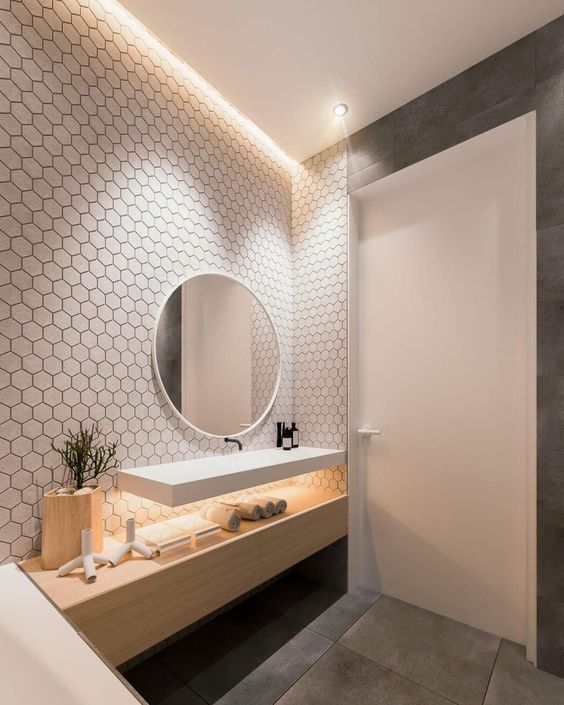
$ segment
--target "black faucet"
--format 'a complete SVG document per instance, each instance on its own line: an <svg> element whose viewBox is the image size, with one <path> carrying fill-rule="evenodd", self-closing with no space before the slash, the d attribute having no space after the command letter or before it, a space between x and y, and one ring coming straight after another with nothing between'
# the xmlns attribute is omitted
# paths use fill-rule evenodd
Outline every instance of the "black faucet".
<svg viewBox="0 0 564 705"><path fill-rule="evenodd" d="M240 451L242 451L242 443L239 439L233 438L225 437L224 441L227 443L234 443L238 445L239 452Z"/></svg>

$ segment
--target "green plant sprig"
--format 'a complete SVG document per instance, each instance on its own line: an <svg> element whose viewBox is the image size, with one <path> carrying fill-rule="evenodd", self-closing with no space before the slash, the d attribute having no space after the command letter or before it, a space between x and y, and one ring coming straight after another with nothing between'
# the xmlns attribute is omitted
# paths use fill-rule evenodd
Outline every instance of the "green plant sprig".
<svg viewBox="0 0 564 705"><path fill-rule="evenodd" d="M108 443L100 442L101 433L97 424L92 424L92 428L85 428L81 422L78 432L73 433L68 429L67 438L62 447L58 447L52 442L50 447L60 455L63 464L68 473L65 484L73 483L77 490L94 481L101 475L119 466L115 459L118 442Z"/></svg>

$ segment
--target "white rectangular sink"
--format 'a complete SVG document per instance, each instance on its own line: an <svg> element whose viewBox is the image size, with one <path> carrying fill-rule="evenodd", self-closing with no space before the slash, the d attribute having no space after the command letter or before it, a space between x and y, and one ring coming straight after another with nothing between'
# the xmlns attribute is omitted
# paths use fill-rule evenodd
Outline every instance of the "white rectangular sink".
<svg viewBox="0 0 564 705"><path fill-rule="evenodd" d="M346 463L346 450L301 447L287 451L276 449L236 452L232 454L129 469L118 469L118 488L147 499L173 507L292 477L317 470Z"/></svg>

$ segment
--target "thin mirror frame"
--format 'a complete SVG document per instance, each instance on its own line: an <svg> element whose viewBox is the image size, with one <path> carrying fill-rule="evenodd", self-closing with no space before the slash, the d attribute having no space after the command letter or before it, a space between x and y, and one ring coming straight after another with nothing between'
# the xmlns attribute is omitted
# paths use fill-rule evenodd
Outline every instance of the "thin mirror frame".
<svg viewBox="0 0 564 705"><path fill-rule="evenodd" d="M160 389L168 405L176 417L196 432L210 438L241 437L256 429L266 418L271 411L279 391L281 379L281 347L278 332L271 315L258 295L248 286L235 276L222 272L210 270L208 271L198 272L180 279L164 298L160 306L154 323L152 335L152 360L155 376ZM173 403L167 393L160 374L157 359L157 334L161 316L168 301L177 288L190 280L207 275L219 276L237 283L247 289L260 305L272 327L274 334L278 356L278 368L273 393L267 406L259 418L247 428L239 432L220 435L207 432L194 424L181 413Z"/></svg>

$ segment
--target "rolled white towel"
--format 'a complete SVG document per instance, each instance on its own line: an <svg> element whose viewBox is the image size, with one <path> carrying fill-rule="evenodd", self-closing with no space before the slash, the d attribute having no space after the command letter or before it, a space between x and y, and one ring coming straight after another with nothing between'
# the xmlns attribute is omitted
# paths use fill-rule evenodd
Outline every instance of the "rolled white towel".
<svg viewBox="0 0 564 705"><path fill-rule="evenodd" d="M239 509L235 506L216 503L202 507L199 514L206 520L214 522L218 524L224 529L231 532L235 532L239 530L241 522L241 515Z"/></svg>
<svg viewBox="0 0 564 705"><path fill-rule="evenodd" d="M285 512L287 509L287 503L286 499L263 495L260 495L253 498L257 501L261 500L273 503L274 507L274 513L276 514Z"/></svg>
<svg viewBox="0 0 564 705"><path fill-rule="evenodd" d="M268 518L272 516L275 512L275 506L273 502L268 499L254 495L241 495L236 501L237 504L244 502L250 502L258 505L260 509L260 513L262 518Z"/></svg>
<svg viewBox="0 0 564 705"><path fill-rule="evenodd" d="M232 506L236 507L239 511L242 519L247 520L256 521L261 518L261 509L259 504L252 502L242 501L240 502L222 502L222 504L226 504L228 506Z"/></svg>

